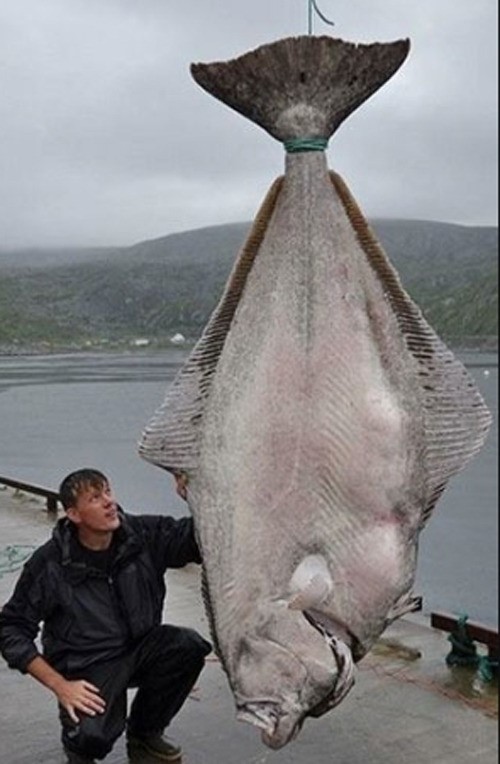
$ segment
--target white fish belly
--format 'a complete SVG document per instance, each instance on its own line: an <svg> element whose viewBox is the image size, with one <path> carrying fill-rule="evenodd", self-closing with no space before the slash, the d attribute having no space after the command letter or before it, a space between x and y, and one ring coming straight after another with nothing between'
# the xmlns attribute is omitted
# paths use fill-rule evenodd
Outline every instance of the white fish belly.
<svg viewBox="0 0 500 764"><path fill-rule="evenodd" d="M204 417L199 467L193 476L191 505L203 548L209 552L204 561L219 643L230 651L231 641L244 632L260 605L289 597L293 573L304 558L318 553L326 560L334 586L322 607L332 617L345 623L362 642L369 643L378 636L392 603L411 586L415 561L414 536L425 493L421 400L412 357L408 353L393 314L327 176L316 171L313 160L301 156L290 166L283 190L221 354Z"/></svg>

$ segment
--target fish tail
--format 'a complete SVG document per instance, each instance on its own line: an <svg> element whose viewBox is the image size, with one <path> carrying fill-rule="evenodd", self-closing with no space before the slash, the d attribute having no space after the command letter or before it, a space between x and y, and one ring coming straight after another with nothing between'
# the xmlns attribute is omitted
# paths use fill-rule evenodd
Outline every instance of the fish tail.
<svg viewBox="0 0 500 764"><path fill-rule="evenodd" d="M280 142L311 141L311 148L321 148L318 142L327 142L346 117L382 86L399 68L407 56L410 44L408 38L387 43L356 44L325 36L304 36L280 40L260 47L235 59L225 62L191 64L191 73L196 82L211 94L262 127Z"/></svg>

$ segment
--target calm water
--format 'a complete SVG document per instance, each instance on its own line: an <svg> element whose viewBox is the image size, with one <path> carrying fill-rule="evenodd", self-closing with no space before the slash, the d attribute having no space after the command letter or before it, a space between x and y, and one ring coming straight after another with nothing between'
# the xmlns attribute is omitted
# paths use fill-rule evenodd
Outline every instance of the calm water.
<svg viewBox="0 0 500 764"><path fill-rule="evenodd" d="M176 496L171 475L141 460L135 447L145 424L163 399L166 387L185 357L185 350L173 349L161 354L97 355L92 354L31 357L0 357L0 474L56 489L64 474L83 466L96 466L110 476L121 504L129 511L185 513L185 504ZM451 482L421 538L416 592L423 595L425 612L436 609L467 613L471 619L478 619L494 625L498 623L498 489L497 466L498 444L498 356L494 354L463 354L463 358L477 382L494 416L494 423L486 445L477 458Z"/></svg>

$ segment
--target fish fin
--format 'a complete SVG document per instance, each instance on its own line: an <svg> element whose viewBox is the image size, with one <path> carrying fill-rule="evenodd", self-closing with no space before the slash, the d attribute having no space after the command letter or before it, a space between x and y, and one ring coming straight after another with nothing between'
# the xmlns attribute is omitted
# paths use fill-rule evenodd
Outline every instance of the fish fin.
<svg viewBox="0 0 500 764"><path fill-rule="evenodd" d="M316 574L305 584L301 590L297 592L288 600L287 607L293 610L305 610L319 606L329 594L332 588L330 580L327 580L322 574Z"/></svg>
<svg viewBox="0 0 500 764"><path fill-rule="evenodd" d="M158 466L172 472L188 471L196 468L198 453L200 424L216 367L248 276L263 239L282 186L283 177L279 176L271 186L260 208L227 283L225 290L200 339L169 389L164 400L144 429L138 447L140 456Z"/></svg>
<svg viewBox="0 0 500 764"><path fill-rule="evenodd" d="M262 127L280 142L298 138L329 138L347 117L394 74L406 58L410 44L407 39L387 43L357 44L329 37L303 36L283 39L260 47L233 60L206 64L192 63L191 73L196 82L209 93Z"/></svg>
<svg viewBox="0 0 500 764"><path fill-rule="evenodd" d="M386 626L395 620L410 612L421 610L422 606L422 597L414 594L410 591L401 596L392 606L389 611L386 618Z"/></svg>
<svg viewBox="0 0 500 764"><path fill-rule="evenodd" d="M202 564L201 575L201 595L205 611L208 617L209 630L214 652L219 660L224 671L229 675L228 669L223 652L220 647L215 620L214 610L212 606L207 574L204 563Z"/></svg>
<svg viewBox="0 0 500 764"><path fill-rule="evenodd" d="M421 513L420 527L424 526L450 478L461 470L480 449L485 441L492 420L491 415L475 383L463 364L458 360L423 317L422 312L405 291L395 270L344 182L338 174L331 172L330 177L371 266L379 278L388 301L396 318L407 348L416 361L424 403L424 412L427 470L429 478L427 502Z"/></svg>
<svg viewBox="0 0 500 764"><path fill-rule="evenodd" d="M316 554L305 556L296 568L290 580L290 588L293 593L287 603L288 608L294 610L306 610L320 606L332 590L333 582L326 561L323 556Z"/></svg>

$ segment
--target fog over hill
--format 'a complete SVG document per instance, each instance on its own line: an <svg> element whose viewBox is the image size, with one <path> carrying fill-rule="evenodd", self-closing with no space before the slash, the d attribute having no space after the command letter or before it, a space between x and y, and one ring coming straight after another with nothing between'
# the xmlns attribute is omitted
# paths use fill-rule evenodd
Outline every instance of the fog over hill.
<svg viewBox="0 0 500 764"><path fill-rule="evenodd" d="M79 346L92 342L125 343L136 337L146 337L152 342L165 341L177 331L194 340L199 335L217 301L250 225L246 222L222 225L182 232L121 248L35 249L0 252L0 345L4 348L44 344L48 348ZM494 345L497 337L498 290L497 285L498 231L496 227L469 227L432 221L373 219L371 225L401 277L404 286L420 306L435 329L452 344Z"/></svg>

